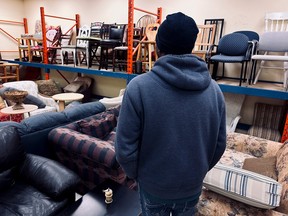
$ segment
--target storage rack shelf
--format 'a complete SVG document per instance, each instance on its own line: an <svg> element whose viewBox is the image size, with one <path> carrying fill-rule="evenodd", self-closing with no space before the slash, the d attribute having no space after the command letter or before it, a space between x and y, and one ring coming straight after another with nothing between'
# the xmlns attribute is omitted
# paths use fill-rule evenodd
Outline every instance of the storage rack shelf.
<svg viewBox="0 0 288 216"><path fill-rule="evenodd" d="M99 70L91 68L74 67L51 64L47 64L28 62L21 62L19 61L5 60L12 63L17 63L21 65L33 67L42 68L44 69L46 73L49 73L51 69L52 70L65 71L67 72L78 73L88 74L92 75L108 77L126 79L127 83L132 79L138 75L136 74L130 74L123 72L116 72ZM238 94L243 94L252 96L256 96L284 100L288 100L288 92L282 91L262 89L258 88L238 86L234 86L225 84L219 84L220 87L223 92L228 92Z"/></svg>

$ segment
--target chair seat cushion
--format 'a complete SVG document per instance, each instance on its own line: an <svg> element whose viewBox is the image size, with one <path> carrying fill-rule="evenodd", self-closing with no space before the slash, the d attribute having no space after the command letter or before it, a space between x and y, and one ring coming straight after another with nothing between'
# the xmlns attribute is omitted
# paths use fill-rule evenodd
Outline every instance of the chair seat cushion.
<svg viewBox="0 0 288 216"><path fill-rule="evenodd" d="M219 163L208 172L204 180L204 186L209 189L215 192L236 200L247 204L253 206L260 208L268 209L272 209L280 205L280 201L282 189L282 185L273 179L253 172L238 168L224 165Z"/></svg>
<svg viewBox="0 0 288 216"><path fill-rule="evenodd" d="M0 192L0 215L30 215L45 216L51 215L64 207L69 202L67 198L61 201L57 201L50 198L47 195L40 192L33 187L24 183L18 180L14 186L8 190ZM14 195L17 194L17 196Z"/></svg>
<svg viewBox="0 0 288 216"><path fill-rule="evenodd" d="M234 63L241 62L245 60L245 56L233 56L219 55L215 55L211 57L211 61L218 62Z"/></svg>

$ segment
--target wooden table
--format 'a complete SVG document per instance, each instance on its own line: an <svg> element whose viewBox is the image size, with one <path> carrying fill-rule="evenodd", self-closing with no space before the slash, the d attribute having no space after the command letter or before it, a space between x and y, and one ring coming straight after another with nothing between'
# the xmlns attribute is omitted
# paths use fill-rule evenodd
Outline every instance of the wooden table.
<svg viewBox="0 0 288 216"><path fill-rule="evenodd" d="M63 111L65 108L65 102L68 101L77 101L83 99L84 95L79 93L62 93L54 95L52 97L55 101L59 101L59 111Z"/></svg>
<svg viewBox="0 0 288 216"><path fill-rule="evenodd" d="M23 104L24 109L13 110L12 106L7 107L0 110L1 113L8 114L10 115L10 121L11 119L11 115L17 114L21 114L28 113L28 115L30 115L30 111L31 112L38 109L38 106L30 104Z"/></svg>
<svg viewBox="0 0 288 216"><path fill-rule="evenodd" d="M13 63L4 62L0 62L0 68L3 68L3 70L4 71L0 72L0 78L2 81L3 82L7 82L9 78L10 79L17 79L15 80L19 81L19 64ZM14 73L13 68L15 68L15 72Z"/></svg>
<svg viewBox="0 0 288 216"><path fill-rule="evenodd" d="M139 216L141 212L141 208L140 203L138 192L127 187L111 181L109 181L99 185L93 190L89 192L79 199L76 202L69 206L62 212L58 215L67 216L127 216ZM112 203L108 204L105 203L105 195L103 191L108 188L112 189L113 192Z"/></svg>

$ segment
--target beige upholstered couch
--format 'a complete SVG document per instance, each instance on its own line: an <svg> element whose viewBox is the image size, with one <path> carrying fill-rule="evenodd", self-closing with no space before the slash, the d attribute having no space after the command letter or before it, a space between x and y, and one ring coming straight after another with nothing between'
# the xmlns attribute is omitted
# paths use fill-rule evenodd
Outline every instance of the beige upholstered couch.
<svg viewBox="0 0 288 216"><path fill-rule="evenodd" d="M288 215L288 140L284 144L244 134L236 133L229 133L227 136L227 149L231 149L248 154L254 156L258 158L271 157L276 156L276 162L275 166L277 177L277 181L282 185L282 189L280 201L280 206L273 209L262 209L245 204L214 192L210 190L204 188L201 196L197 206L199 212L195 215L216 216L234 216L238 215L265 216L273 216Z"/></svg>

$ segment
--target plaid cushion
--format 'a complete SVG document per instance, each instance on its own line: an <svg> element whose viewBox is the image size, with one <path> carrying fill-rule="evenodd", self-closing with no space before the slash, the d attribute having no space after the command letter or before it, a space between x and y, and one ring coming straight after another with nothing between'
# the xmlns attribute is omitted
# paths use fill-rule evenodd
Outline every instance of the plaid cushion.
<svg viewBox="0 0 288 216"><path fill-rule="evenodd" d="M270 209L274 208L280 205L280 201L282 188L282 185L273 179L256 173L234 167L228 166L222 164L218 164L208 172L204 180L204 186L209 189L213 191L223 195L239 201L259 208Z"/></svg>
<svg viewBox="0 0 288 216"><path fill-rule="evenodd" d="M97 119L85 120L85 119L78 121L79 128L82 133L98 138L102 139L106 136L115 128L117 123L116 118L114 114L107 114L105 118Z"/></svg>

